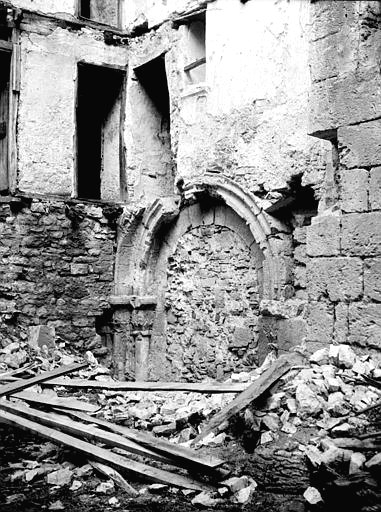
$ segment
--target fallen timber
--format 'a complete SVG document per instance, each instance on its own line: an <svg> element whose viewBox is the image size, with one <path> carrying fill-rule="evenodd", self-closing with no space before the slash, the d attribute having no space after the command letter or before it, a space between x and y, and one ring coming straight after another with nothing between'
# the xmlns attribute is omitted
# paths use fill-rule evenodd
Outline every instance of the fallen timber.
<svg viewBox="0 0 381 512"><path fill-rule="evenodd" d="M80 388L99 389L121 391L149 391L153 392L162 391L181 391L185 392L214 393L239 393L245 390L250 385L247 383L185 383L163 382L144 382L114 381L101 381L78 379L68 379L56 378L44 382L44 386L63 386L71 388Z"/></svg>
<svg viewBox="0 0 381 512"><path fill-rule="evenodd" d="M94 413L100 410L100 406L94 405L88 402L77 400L71 398L61 397L55 397L45 396L44 394L27 391L22 391L11 395L12 398L16 398L24 401L30 403L39 405L52 407L62 409L71 409L89 413Z"/></svg>
<svg viewBox="0 0 381 512"><path fill-rule="evenodd" d="M88 362L83 362L61 367L51 371L44 372L33 377L26 379L18 379L17 381L11 382L0 387L0 397L2 396L11 395L19 391L21 391L36 384L39 384L43 382L56 377L74 372L88 366Z"/></svg>
<svg viewBox="0 0 381 512"><path fill-rule="evenodd" d="M200 482L189 477L169 472L140 463L115 454L105 449L79 439L75 437L58 431L4 410L0 410L0 422L38 435L56 444L63 445L76 450L97 461L111 466L120 471L125 471L136 476L148 478L150 480L172 486L200 491L215 491L214 487L208 484Z"/></svg>
<svg viewBox="0 0 381 512"><path fill-rule="evenodd" d="M103 419L90 416L84 413L73 411L68 411L69 415L88 423L92 423L100 426L108 430L121 435L144 446L149 449L180 463L189 466L197 467L205 471L217 468L224 464L224 461L215 457L206 456L202 456L193 450L157 438L147 433L135 430L115 424Z"/></svg>
<svg viewBox="0 0 381 512"><path fill-rule="evenodd" d="M282 356L278 359L256 380L231 402L211 419L209 423L205 426L203 430L193 441L194 444L200 441L207 435L215 430L223 423L227 421L233 416L238 413L256 399L262 395L271 387L286 373L295 365L300 363L300 356L296 354L292 355Z"/></svg>
<svg viewBox="0 0 381 512"><path fill-rule="evenodd" d="M61 414L52 413L48 413L29 408L24 407L18 404L14 404L7 402L0 402L0 408L12 413L17 414L30 420L35 421L49 427L56 428L68 434L85 438L111 446L120 448L128 452L161 461L167 464L171 464L170 459L164 457L142 446L119 435L107 432L94 427L94 426L76 422Z"/></svg>

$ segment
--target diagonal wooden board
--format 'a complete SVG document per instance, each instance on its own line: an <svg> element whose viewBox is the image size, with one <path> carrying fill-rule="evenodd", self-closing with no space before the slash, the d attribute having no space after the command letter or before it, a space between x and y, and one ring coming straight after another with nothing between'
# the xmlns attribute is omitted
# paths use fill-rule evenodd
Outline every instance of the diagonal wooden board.
<svg viewBox="0 0 381 512"><path fill-rule="evenodd" d="M193 440L193 444L197 443L207 435L212 432L223 423L249 405L253 401L259 397L278 381L284 374L301 361L301 356L298 354L289 354L280 357L256 380L244 391L240 394L224 408L214 416L199 435Z"/></svg>
<svg viewBox="0 0 381 512"><path fill-rule="evenodd" d="M67 411L69 415L79 419L88 423L93 423L113 432L117 433L148 448L176 461L180 464L206 471L217 468L222 465L224 461L215 457L207 456L202 456L194 450L165 441L147 433L139 431L115 424L103 419L90 416L86 414L75 411Z"/></svg>
<svg viewBox="0 0 381 512"><path fill-rule="evenodd" d="M48 440L58 444L67 446L84 454L88 457L92 459L111 466L120 471L126 471L136 476L148 478L149 480L158 482L173 486L201 491L215 491L215 488L210 485L203 483L188 477L148 466L144 464L130 460L115 454L105 449L45 426L4 410L0 410L0 423L4 423L41 436Z"/></svg>
<svg viewBox="0 0 381 512"><path fill-rule="evenodd" d="M170 460L142 446L119 435L104 431L95 427L74 421L64 415L50 412L49 413L30 408L25 407L18 404L0 401L0 408L9 412L20 415L30 420L35 421L49 427L56 428L68 434L93 440L113 447L117 447L125 450L130 453L132 453L153 459L158 460L167 464L171 464Z"/></svg>
<svg viewBox="0 0 381 512"><path fill-rule="evenodd" d="M16 381L0 386L0 396L10 395L23 390L36 384L38 384L53 378L71 373L87 366L88 364L87 362L83 362L61 367L51 371L44 372L33 377L28 379L20 379Z"/></svg>
<svg viewBox="0 0 381 512"><path fill-rule="evenodd" d="M12 398L16 398L34 404L59 408L71 409L89 413L94 413L100 410L101 407L87 402L64 397L54 397L46 396L42 393L37 393L29 391L20 391L22 392L15 393L11 395Z"/></svg>
<svg viewBox="0 0 381 512"><path fill-rule="evenodd" d="M243 391L248 387L249 383L198 383L158 382L144 382L140 381L136 382L122 381L100 381L80 379L66 379L56 378L43 383L46 386L63 386L71 388L79 388L100 389L120 391L144 391L151 392L164 391L173 392L177 391L182 392L195 392L211 394L222 393L238 393Z"/></svg>

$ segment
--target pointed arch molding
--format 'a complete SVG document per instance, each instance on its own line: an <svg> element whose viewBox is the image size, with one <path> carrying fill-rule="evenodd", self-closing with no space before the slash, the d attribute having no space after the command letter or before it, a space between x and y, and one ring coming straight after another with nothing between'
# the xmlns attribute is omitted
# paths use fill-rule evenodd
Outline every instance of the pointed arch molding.
<svg viewBox="0 0 381 512"><path fill-rule="evenodd" d="M152 256L166 240L157 235L162 227L171 223L179 216L181 209L179 196L172 196L157 199L143 212L126 212L121 221L117 250L115 272L115 295L112 302L116 303L122 300L122 296L138 295L143 297L149 293L146 287L155 270L151 268L149 263ZM280 275L282 271L281 244L275 242L275 238L280 233L288 233L287 228L282 223L265 213L264 208L268 206L267 202L246 191L239 185L228 178L208 173L202 177L186 181L183 186L181 202L183 206L198 202L200 195L208 194L221 200L241 218L251 231L254 241L260 249L263 255L264 287L264 298L269 299L279 298L281 284Z"/></svg>

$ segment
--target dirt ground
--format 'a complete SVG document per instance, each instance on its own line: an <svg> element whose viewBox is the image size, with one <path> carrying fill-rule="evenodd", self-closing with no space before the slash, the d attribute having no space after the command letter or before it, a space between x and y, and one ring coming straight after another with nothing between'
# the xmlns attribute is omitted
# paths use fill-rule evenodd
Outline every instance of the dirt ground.
<svg viewBox="0 0 381 512"><path fill-rule="evenodd" d="M136 498L131 498L118 488L110 495L96 493L95 489L102 479L95 476L82 480L83 484L78 491L70 491L67 485L59 488L47 484L44 478L36 479L29 483L19 479L12 482L11 477L15 472L15 468L10 468L9 463L15 464L23 460L35 460L40 454L41 439L5 426L0 426L0 443L1 447L0 456L0 512L39 512L43 510L48 510L52 503L61 501L65 512L109 512L117 510L125 512L192 512L199 509L191 503L192 497L186 496L180 491L176 493L168 491L162 492L158 495L146 493ZM274 495L257 491L254 501L244 506L227 503L203 510L243 512L302 512L305 508L295 502L294 497L278 494ZM77 454L66 450L60 450L58 462L70 461L80 467L88 462ZM137 490L147 486L147 482L129 481ZM121 505L117 508L109 505L108 501L112 496L116 497Z"/></svg>

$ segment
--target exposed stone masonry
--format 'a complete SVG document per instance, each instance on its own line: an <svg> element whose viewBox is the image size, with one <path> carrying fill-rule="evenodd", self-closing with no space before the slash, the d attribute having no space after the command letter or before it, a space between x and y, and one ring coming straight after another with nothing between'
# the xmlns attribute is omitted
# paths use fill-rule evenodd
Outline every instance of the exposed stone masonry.
<svg viewBox="0 0 381 512"><path fill-rule="evenodd" d="M252 365L256 358L257 326L259 303L255 264L246 244L231 229L213 224L194 229L188 232L180 239L176 250L169 262L166 300L167 314L167 337L168 349L167 356L171 361L173 377L180 380L199 380L208 377L220 379L225 375Z"/></svg>
<svg viewBox="0 0 381 512"><path fill-rule="evenodd" d="M57 336L81 349L101 348L96 331L96 319L107 308L113 280L113 268L115 235L115 219L118 209L75 203L38 199L13 201L0 203L0 255L0 272L3 277L0 290L0 324L1 342L17 341L30 336L30 328L42 324L55 328Z"/></svg>

